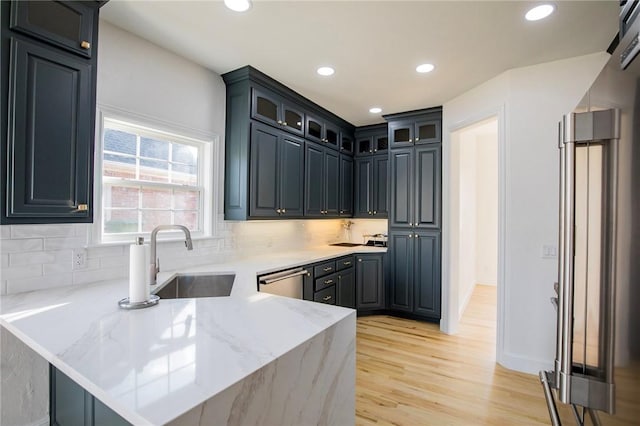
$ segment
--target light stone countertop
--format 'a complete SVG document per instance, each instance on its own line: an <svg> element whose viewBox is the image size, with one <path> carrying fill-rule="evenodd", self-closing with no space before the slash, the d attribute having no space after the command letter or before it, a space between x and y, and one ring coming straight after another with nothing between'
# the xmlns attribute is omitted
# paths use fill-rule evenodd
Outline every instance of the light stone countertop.
<svg viewBox="0 0 640 426"><path fill-rule="evenodd" d="M128 294L128 280L124 279L2 296L0 303L0 323L45 359L131 423L138 425L167 423L226 389L326 329L354 313L351 309L266 294L257 292L257 275L355 253L384 253L387 249L360 246L351 248L324 246L292 252L280 252L159 274L158 282L163 283L179 272L199 272L232 273L236 275L230 297L162 300L158 305L147 309L127 311L118 308L117 301Z"/></svg>

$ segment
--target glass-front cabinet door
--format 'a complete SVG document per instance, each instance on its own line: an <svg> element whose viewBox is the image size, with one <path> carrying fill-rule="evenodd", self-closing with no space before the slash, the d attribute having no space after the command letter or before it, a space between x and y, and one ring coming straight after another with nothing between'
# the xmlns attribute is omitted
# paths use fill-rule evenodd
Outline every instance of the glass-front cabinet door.
<svg viewBox="0 0 640 426"><path fill-rule="evenodd" d="M391 146L395 148L412 146L414 142L414 122L395 122L389 124L389 132L390 142Z"/></svg>
<svg viewBox="0 0 640 426"><path fill-rule="evenodd" d="M353 154L354 150L354 141L352 137L347 135L343 132L341 135L341 140L340 151L344 153L349 153Z"/></svg>
<svg viewBox="0 0 640 426"><path fill-rule="evenodd" d="M388 135L382 135L380 136L375 136L374 139L374 145L373 152L376 153L384 153L388 151L389 146L389 142Z"/></svg>
<svg viewBox="0 0 640 426"><path fill-rule="evenodd" d="M324 142L324 123L320 120L314 117L307 115L306 118L306 138L320 143Z"/></svg>
<svg viewBox="0 0 640 426"><path fill-rule="evenodd" d="M337 128L330 125L331 124L325 124L325 142L330 148L337 149L339 148L339 136L340 132Z"/></svg>
<svg viewBox="0 0 640 426"><path fill-rule="evenodd" d="M441 142L441 129L439 120L432 120L428 121L417 122L415 125L415 144L433 143L437 143Z"/></svg>
<svg viewBox="0 0 640 426"><path fill-rule="evenodd" d="M356 154L359 155L367 155L371 153L373 153L373 141L371 137L361 137L363 138L358 138L356 142Z"/></svg>
<svg viewBox="0 0 640 426"><path fill-rule="evenodd" d="M287 130L300 135L304 135L304 113L300 110L296 108L290 106L286 104L283 104L282 109L283 113L282 120L282 126Z"/></svg>
<svg viewBox="0 0 640 426"><path fill-rule="evenodd" d="M85 57L91 57L94 26L94 20L96 9L81 2L37 1L16 1L11 3L11 28L51 43Z"/></svg>
<svg viewBox="0 0 640 426"><path fill-rule="evenodd" d="M252 118L277 126L279 121L281 104L279 99L273 94L253 88L252 105Z"/></svg>

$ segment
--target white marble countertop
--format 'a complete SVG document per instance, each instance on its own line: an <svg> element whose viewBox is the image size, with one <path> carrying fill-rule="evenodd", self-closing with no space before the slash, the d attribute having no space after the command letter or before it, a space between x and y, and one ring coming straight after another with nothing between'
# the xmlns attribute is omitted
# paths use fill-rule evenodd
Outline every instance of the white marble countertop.
<svg viewBox="0 0 640 426"><path fill-rule="evenodd" d="M354 253L386 252L386 248L324 246L318 248L269 254L159 274L158 283L163 282L179 272L201 272L232 273L236 275L230 297L163 300L156 306L147 309L128 311L118 309L117 300L127 296L128 283L125 279L3 296L0 305L0 323L45 359L134 425L163 424L172 420L266 365L354 312L350 309L276 296L257 292L256 276L262 274Z"/></svg>

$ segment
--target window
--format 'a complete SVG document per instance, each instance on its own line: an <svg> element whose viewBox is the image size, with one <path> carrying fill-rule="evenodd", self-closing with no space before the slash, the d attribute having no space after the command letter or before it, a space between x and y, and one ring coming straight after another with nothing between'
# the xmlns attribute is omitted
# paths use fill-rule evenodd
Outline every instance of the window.
<svg viewBox="0 0 640 426"><path fill-rule="evenodd" d="M183 224L195 235L207 235L211 202L204 201L212 198L209 193L210 185L205 185L205 175L209 176L211 167L208 161L211 143L104 117L102 130L101 173L101 205L100 240L104 242L115 241L133 241L133 236L148 234L157 226L163 224Z"/></svg>

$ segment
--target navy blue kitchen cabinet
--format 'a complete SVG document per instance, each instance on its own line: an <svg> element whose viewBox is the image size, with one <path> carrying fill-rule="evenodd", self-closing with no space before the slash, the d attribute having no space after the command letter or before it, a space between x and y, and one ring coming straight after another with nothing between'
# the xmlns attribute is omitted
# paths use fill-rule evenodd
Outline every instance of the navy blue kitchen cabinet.
<svg viewBox="0 0 640 426"><path fill-rule="evenodd" d="M338 280L336 292L337 300L337 305L354 309L356 309L356 291L355 268L352 266L338 272Z"/></svg>
<svg viewBox="0 0 640 426"><path fill-rule="evenodd" d="M340 170L340 155L335 151L326 147L311 143L307 143L305 149L305 191L304 216L321 218L328 217L339 217L340 180L339 176Z"/></svg>
<svg viewBox="0 0 640 426"><path fill-rule="evenodd" d="M351 217L353 209L353 167L348 158L353 151L353 138L354 126L324 109L252 67L247 66L223 75L227 90L225 154L225 220L298 218ZM302 175L298 178L298 145L303 147ZM265 141L264 146L259 147L253 144L254 137ZM302 188L302 211L299 204L298 187ZM281 154L276 152L286 151L286 160L281 159ZM284 187L277 176L284 177Z"/></svg>
<svg viewBox="0 0 640 426"><path fill-rule="evenodd" d="M57 426L122 426L131 424L112 410L64 374L50 364L50 424Z"/></svg>
<svg viewBox="0 0 640 426"><path fill-rule="evenodd" d="M382 310L385 306L385 297L384 254L360 254L356 255L356 287L357 307L358 311L377 310Z"/></svg>
<svg viewBox="0 0 640 426"><path fill-rule="evenodd" d="M1 161L5 166L2 175L2 213L1 224L92 222L92 200L98 13L100 2L53 2L2 2L2 88L2 125Z"/></svg>
<svg viewBox="0 0 640 426"><path fill-rule="evenodd" d="M339 189L340 193L339 216L344 217L349 217L353 216L354 207L354 161L351 156L340 154L340 178Z"/></svg>
<svg viewBox="0 0 640 426"><path fill-rule="evenodd" d="M388 132L388 138L391 148L397 148L410 147L416 145L437 143L441 143L442 139L441 134L441 124L442 116L440 107L417 111L407 113L393 114L383 116L389 121Z"/></svg>
<svg viewBox="0 0 640 426"><path fill-rule="evenodd" d="M392 149L390 155L391 162L390 171L390 228L420 228L439 229L441 212L441 151L440 144L430 146L423 146L411 148Z"/></svg>
<svg viewBox="0 0 640 426"><path fill-rule="evenodd" d="M440 266L440 231L423 231L399 230L391 233L389 243L390 269L390 279L388 291L388 309L396 311L402 311L430 319L440 319L440 306L441 277Z"/></svg>
<svg viewBox="0 0 640 426"><path fill-rule="evenodd" d="M287 217L291 218L302 217L303 212L304 141L277 129L257 123L251 123L251 154L250 215L255 218Z"/></svg>
<svg viewBox="0 0 640 426"><path fill-rule="evenodd" d="M388 155L378 155L367 157L356 157L356 205L354 217L365 218L384 218L388 217Z"/></svg>
<svg viewBox="0 0 640 426"><path fill-rule="evenodd" d="M358 156L365 156L385 154L388 152L389 145L388 140L388 127L386 123L359 127L355 131L355 154Z"/></svg>

